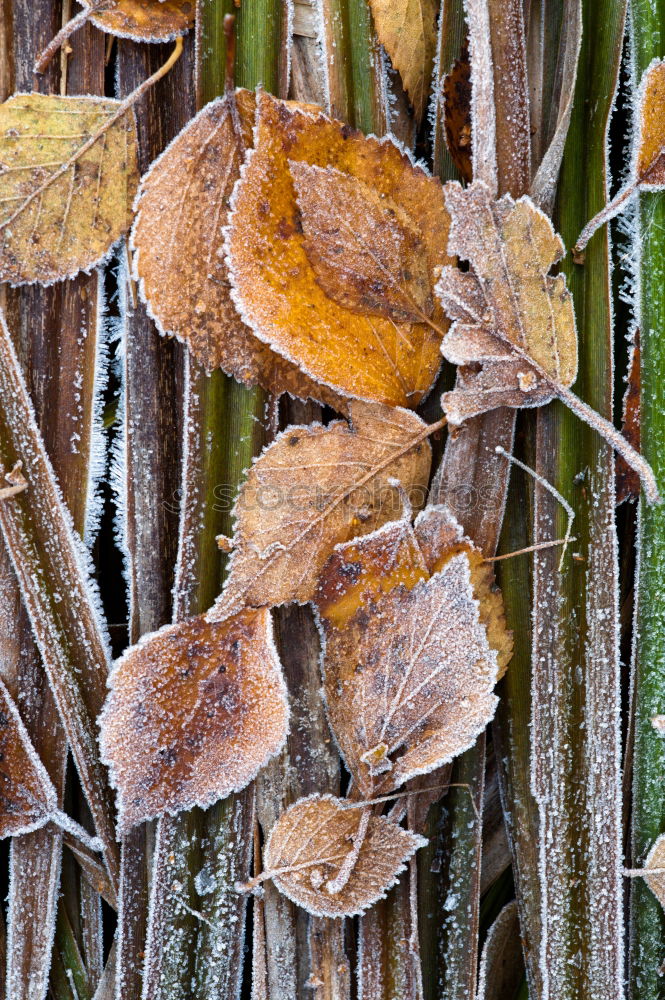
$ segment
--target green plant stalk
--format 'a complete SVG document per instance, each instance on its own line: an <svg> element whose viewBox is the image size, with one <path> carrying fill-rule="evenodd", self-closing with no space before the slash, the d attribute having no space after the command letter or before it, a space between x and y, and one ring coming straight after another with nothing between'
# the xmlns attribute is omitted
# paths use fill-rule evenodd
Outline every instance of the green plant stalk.
<svg viewBox="0 0 665 1000"><path fill-rule="evenodd" d="M614 516L614 460L610 447L558 402L538 411L536 418L536 469L572 503L576 513L574 554L569 550L559 573L559 554L552 549L534 559L531 787L539 805L539 866L542 921L539 959L542 979L540 998L562 1000L618 1000L623 994L623 945L620 759L620 694L618 648L617 556ZM585 0L582 50L573 111L561 173L555 224L570 247L585 222L606 203L607 166L606 132L618 78L624 30L625 4L620 0L601 4ZM565 260L563 268L574 298L579 338L579 372L574 391L602 415L611 419L613 399L613 340L608 234L603 231L588 245L584 267ZM565 526L565 512L538 486L535 491L535 542L552 537Z"/></svg>
<svg viewBox="0 0 665 1000"><path fill-rule="evenodd" d="M639 517L639 550L636 592L635 645L634 655L635 717L632 812L632 865L640 868L655 839L665 830L665 789L662 778L665 768L665 744L650 722L654 715L665 713L665 627L662 614L663 601L662 582L665 571L665 506L651 507L641 501ZM641 193L633 245L638 249L637 315L641 346L641 450L651 465L662 490L665 478L665 197L661 193ZM665 921L662 908L643 881L631 879L630 916L630 995L635 1000L663 1000L665 985L660 969L665 953ZM631 4L633 81L636 86L652 59L665 56L665 1L654 0L649 4Z"/></svg>
<svg viewBox="0 0 665 1000"><path fill-rule="evenodd" d="M365 133L384 134L387 126L387 118L384 98L381 65L368 0L347 0L349 35L348 51L351 68L352 94L352 124Z"/></svg>

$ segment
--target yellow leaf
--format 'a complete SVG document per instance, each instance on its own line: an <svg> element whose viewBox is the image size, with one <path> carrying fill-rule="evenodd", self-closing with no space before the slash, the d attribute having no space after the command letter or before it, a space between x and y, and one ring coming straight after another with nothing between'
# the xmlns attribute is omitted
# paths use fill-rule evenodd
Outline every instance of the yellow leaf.
<svg viewBox="0 0 665 1000"><path fill-rule="evenodd" d="M239 495L234 511L235 522L234 547L225 588L209 615L218 619L244 606L270 606L291 602L307 603L314 592L320 572L336 543L370 531L398 515L403 503L394 479L416 500L424 498L430 469L431 451L427 438L429 428L413 412L353 401L349 405L351 424L339 421L325 427L319 424L289 427L255 460Z"/></svg>
<svg viewBox="0 0 665 1000"><path fill-rule="evenodd" d="M195 18L195 0L119 0L112 9L92 14L89 21L106 33L143 42L164 42L184 34L193 26ZM88 0L80 0L82 6L90 7Z"/></svg>
<svg viewBox="0 0 665 1000"><path fill-rule="evenodd" d="M123 109L120 102L89 97L55 97L33 93L13 96L0 106L0 279L16 285L32 282L48 283L72 276L97 264L131 224L131 208L138 182L136 135L133 111Z"/></svg>
<svg viewBox="0 0 665 1000"><path fill-rule="evenodd" d="M247 385L258 384L276 396L285 392L304 398L312 397L341 410L344 405L333 392L310 379L256 338L241 320L232 301L223 246L230 197L247 149L252 147L256 102L254 93L239 89L235 95L238 124L229 96L209 103L185 128L142 178L137 215L132 232L135 278L161 333L175 334L208 370L220 368Z"/></svg>
<svg viewBox="0 0 665 1000"><path fill-rule="evenodd" d="M408 860L427 841L382 817L370 816L361 808L353 807L343 800L327 795L313 795L298 801L282 814L270 833L264 856L265 872L284 895L313 914L335 918L360 914L378 900L396 883ZM340 880L340 869L350 859L350 871ZM337 889L336 880L344 883Z"/></svg>
<svg viewBox="0 0 665 1000"><path fill-rule="evenodd" d="M266 609L244 611L222 623L210 622L203 616L165 628L142 639L117 662L110 677L111 690L100 718L102 755L118 790L119 830L122 834L136 824L164 813L176 813L197 804L204 807L247 784L285 742L288 726L288 705L278 657L273 641L270 614Z"/></svg>
<svg viewBox="0 0 665 1000"><path fill-rule="evenodd" d="M427 103L436 43L436 22L438 7L434 0L370 0L376 31L380 42L386 50L394 67L399 73L404 87L413 105L418 121L422 118Z"/></svg>
<svg viewBox="0 0 665 1000"><path fill-rule="evenodd" d="M292 172L300 170L299 199L305 200L302 164L341 171L373 190L373 198L398 207L400 220L409 219L409 234L422 235L416 267L419 275L425 267L431 283L435 268L447 260L445 253L448 225L440 184L411 162L392 142L367 138L343 124L289 107L260 93L256 149L250 154L235 192L227 239L231 280L240 314L259 338L311 376L345 395L400 406L415 407L431 386L440 365L437 355L441 334L425 323L397 323L382 312L371 315L347 309L321 287L321 268L317 273L309 258ZM348 182L331 208L343 220L347 211L345 200ZM388 258L400 258L400 248L390 248Z"/></svg>

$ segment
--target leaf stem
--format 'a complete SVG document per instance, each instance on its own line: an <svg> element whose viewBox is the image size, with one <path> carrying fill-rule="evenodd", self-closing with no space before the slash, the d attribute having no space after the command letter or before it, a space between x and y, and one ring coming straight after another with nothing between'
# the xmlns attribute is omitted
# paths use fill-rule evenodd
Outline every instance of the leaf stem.
<svg viewBox="0 0 665 1000"><path fill-rule="evenodd" d="M37 78L43 75L55 54L75 32L82 28L93 14L117 7L117 0L96 0L65 24L38 56L35 62L33 71L35 75L34 90L38 90L39 82Z"/></svg>

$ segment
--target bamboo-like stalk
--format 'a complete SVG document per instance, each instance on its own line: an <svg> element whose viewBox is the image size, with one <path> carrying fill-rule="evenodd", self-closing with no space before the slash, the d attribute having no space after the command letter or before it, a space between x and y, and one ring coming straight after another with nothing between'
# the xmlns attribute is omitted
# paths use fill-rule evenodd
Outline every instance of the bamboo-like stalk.
<svg viewBox="0 0 665 1000"><path fill-rule="evenodd" d="M560 573L557 554L539 553L534 560L531 786L539 808L538 874L542 920L539 958L542 1000L590 1000L600 996L613 1000L623 997L623 933L621 857L620 700L617 631L618 617L613 455L607 444L558 403L537 412L536 469L571 502L575 510L576 553L568 552ZM603 205L607 196L606 132L619 71L626 4L617 0L603 5L585 2L582 54L569 134L562 168L556 221L567 246L572 245L585 220ZM564 268L574 296L580 347L577 394L604 416L612 417L613 340L608 239L606 231L590 242L583 268L566 261ZM565 518L553 498L535 486L535 542L552 537Z"/></svg>
<svg viewBox="0 0 665 1000"><path fill-rule="evenodd" d="M634 660L635 701L632 814L632 866L640 868L655 838L665 830L665 790L661 779L665 768L665 744L650 722L654 715L665 712L665 626L662 613L662 581L665 570L665 507L649 507L642 500L639 517ZM661 194L640 194L634 237L636 261L636 316L640 331L641 355L641 448L662 487L665 482L665 235L665 197ZM642 880L634 878L631 882L630 915L630 995L633 1000L655 1000L663 995L661 966L665 952L665 921L661 907ZM665 2L654 0L649 4L631 4L633 94L644 71L653 59L665 56Z"/></svg>

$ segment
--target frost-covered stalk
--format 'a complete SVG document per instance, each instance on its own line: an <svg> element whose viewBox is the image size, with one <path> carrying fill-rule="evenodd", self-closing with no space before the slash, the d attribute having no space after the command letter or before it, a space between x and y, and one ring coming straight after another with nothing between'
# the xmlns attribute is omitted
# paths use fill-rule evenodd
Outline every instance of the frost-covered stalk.
<svg viewBox="0 0 665 1000"><path fill-rule="evenodd" d="M534 559L531 787L539 812L538 867L541 914L540 941L533 959L539 966L541 1000L619 1000L623 995L623 918L621 853L620 720L617 569L613 456L605 441L557 403L539 410L536 419L536 468L574 506L576 543L558 570L559 554L541 553ZM624 32L625 4L620 0L598 3L583 3L583 36L575 99L558 192L557 224L567 247L573 244L582 226L607 200L607 129L617 84ZM564 268L574 298L580 346L576 393L602 415L611 419L613 398L613 339L608 232L603 230L589 243L583 267L566 260ZM537 486L535 492L535 542L548 538L565 522L565 512Z"/></svg>
<svg viewBox="0 0 665 1000"><path fill-rule="evenodd" d="M632 865L640 867L655 839L663 832L665 821L665 790L662 777L665 770L665 743L651 723L652 716L665 712L665 624L663 620L665 565L665 507L649 506L642 501L639 518L639 566L636 585L635 655L634 662L635 698L635 728L633 766L632 833ZM637 271L636 310L641 346L641 448L662 487L665 482L665 194L640 194L634 238ZM663 995L662 961L665 954L665 923L661 906L641 879L631 880L630 986L632 1000L659 1000ZM652 59L665 56L665 2L654 0L650 3L633 3L631 11L632 73L635 88Z"/></svg>

